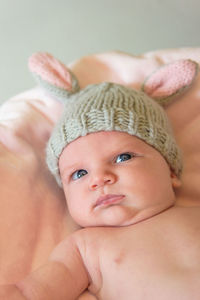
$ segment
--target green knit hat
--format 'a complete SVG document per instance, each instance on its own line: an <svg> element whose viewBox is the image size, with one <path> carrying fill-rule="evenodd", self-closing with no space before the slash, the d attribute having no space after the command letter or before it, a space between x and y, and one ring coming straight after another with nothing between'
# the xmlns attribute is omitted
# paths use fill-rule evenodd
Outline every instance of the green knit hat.
<svg viewBox="0 0 200 300"><path fill-rule="evenodd" d="M59 185L62 186L58 165L59 158L66 146L77 138L91 133L103 131L117 131L124 132L137 137L153 147L160 152L176 175L180 177L182 170L182 161L180 151L173 136L171 127L166 114L162 106L142 91L138 91L115 83L106 82L90 85L79 91L78 82L74 75L61 63L48 54L39 53L32 56L29 62L29 66L40 85L51 92L55 97L65 100L65 104L62 116L56 125L48 142L46 153L46 159L49 169L54 176ZM172 95L188 86L180 85L175 90L171 89L169 94L165 88L163 94L159 91L157 101L167 103L167 98L171 99ZM143 90L151 88L152 84L149 87L147 83L152 81L152 77L149 77L143 86ZM154 73L155 80L157 75ZM186 68L184 63L184 69ZM155 87L153 92L155 93Z"/></svg>
<svg viewBox="0 0 200 300"><path fill-rule="evenodd" d="M143 92L134 90L115 83L104 82L99 84L90 85L69 99L64 108L63 114L53 131L47 146L47 164L51 172L55 177L59 185L61 185L61 181L59 172L58 163L59 158L62 152L67 145L79 137L92 133L102 131L116 131L125 132L141 139L159 151L164 157L177 176L180 176L182 167L180 152L176 143L173 137L171 128L165 112L163 108Z"/></svg>

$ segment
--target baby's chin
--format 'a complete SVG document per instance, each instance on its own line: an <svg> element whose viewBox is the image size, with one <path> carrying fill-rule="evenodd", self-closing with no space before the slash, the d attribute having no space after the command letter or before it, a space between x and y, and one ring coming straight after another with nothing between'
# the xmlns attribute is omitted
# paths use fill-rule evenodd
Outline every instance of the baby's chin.
<svg viewBox="0 0 200 300"><path fill-rule="evenodd" d="M81 227L120 227L133 225L142 222L151 218L165 211L174 205L174 204L171 203L167 205L160 205L156 206L148 207L142 210L138 210L128 207L121 206L116 205L105 209L97 216L91 218L90 221L82 222L77 222L79 223Z"/></svg>

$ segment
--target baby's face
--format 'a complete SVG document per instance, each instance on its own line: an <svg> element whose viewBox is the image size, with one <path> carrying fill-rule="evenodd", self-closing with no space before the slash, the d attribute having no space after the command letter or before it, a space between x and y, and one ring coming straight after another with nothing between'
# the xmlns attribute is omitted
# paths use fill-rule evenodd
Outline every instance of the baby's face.
<svg viewBox="0 0 200 300"><path fill-rule="evenodd" d="M74 220L83 227L94 226L125 226L137 223L153 216L174 205L175 197L173 187L179 186L179 180L171 173L168 165L165 160L158 151L141 140L126 133L116 132L105 132L93 133L79 138L68 145L64 150L59 160L59 166L65 194L69 210Z"/></svg>

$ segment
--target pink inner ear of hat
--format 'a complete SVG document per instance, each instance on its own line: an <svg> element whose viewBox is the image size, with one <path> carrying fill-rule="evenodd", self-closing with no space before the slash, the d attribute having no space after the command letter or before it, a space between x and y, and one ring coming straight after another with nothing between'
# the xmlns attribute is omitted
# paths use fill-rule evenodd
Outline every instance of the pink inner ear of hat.
<svg viewBox="0 0 200 300"><path fill-rule="evenodd" d="M71 75L69 71L66 66L56 59L51 55L47 53L36 53L31 56L29 60L29 67L32 73L34 73L42 78L42 79L50 84L55 86L66 90L71 91L72 87L72 80Z"/></svg>
<svg viewBox="0 0 200 300"><path fill-rule="evenodd" d="M190 86L196 76L197 70L197 63L190 60L180 60L160 68L147 78L146 82L144 84L143 88L144 92L151 96L153 99L159 98L163 98L168 97L174 94L178 93L178 91L184 88Z"/></svg>

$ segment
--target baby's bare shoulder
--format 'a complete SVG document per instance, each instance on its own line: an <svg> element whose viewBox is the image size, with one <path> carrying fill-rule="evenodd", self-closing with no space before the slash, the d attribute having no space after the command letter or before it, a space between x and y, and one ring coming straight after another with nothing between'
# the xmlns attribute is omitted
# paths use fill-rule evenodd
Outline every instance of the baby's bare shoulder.
<svg viewBox="0 0 200 300"><path fill-rule="evenodd" d="M100 262L102 258L102 250L105 243L105 239L110 236L110 229L105 227L91 227L89 228L85 228L78 231L74 233L74 237L83 261L89 275L90 280L90 284L88 289L93 295L98 294L99 290L101 290L103 282L102 277L101 263Z"/></svg>

